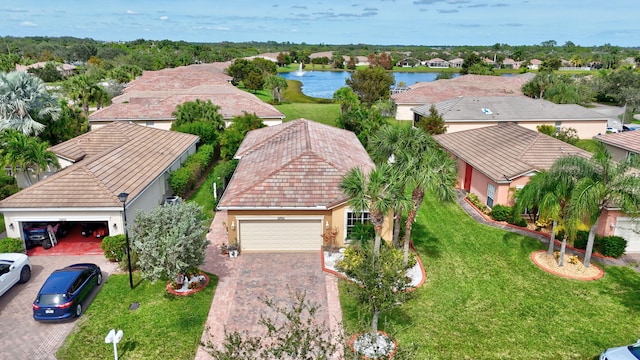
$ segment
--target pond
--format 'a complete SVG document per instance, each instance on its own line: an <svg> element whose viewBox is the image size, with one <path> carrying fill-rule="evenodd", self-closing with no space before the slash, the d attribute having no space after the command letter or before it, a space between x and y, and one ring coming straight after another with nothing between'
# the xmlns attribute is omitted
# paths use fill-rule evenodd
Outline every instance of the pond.
<svg viewBox="0 0 640 360"><path fill-rule="evenodd" d="M347 86L345 80L351 77L351 72L345 71L305 71L299 72L280 73L279 75L288 80L297 80L302 82L302 90L305 95L318 98L332 98L335 91L342 87ZM427 82L434 81L439 73L393 72L396 84L397 85L402 82L407 86L413 85L418 82ZM455 77L460 74L454 74Z"/></svg>

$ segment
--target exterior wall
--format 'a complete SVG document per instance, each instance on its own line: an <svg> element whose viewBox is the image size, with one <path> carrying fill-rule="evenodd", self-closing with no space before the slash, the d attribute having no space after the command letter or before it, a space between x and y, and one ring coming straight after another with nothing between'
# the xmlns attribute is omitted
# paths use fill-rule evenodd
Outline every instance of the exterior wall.
<svg viewBox="0 0 640 360"><path fill-rule="evenodd" d="M601 121L565 121L561 123L561 127L567 127L576 128L578 135L581 139L590 139L599 134L603 133L606 128L606 120ZM460 122L445 122L448 134L449 133L460 131L476 129L489 126L497 125L499 121L484 121L480 122L468 121ZM519 125L531 130L537 131L537 126L542 125L556 125L556 121L544 121L514 121Z"/></svg>
<svg viewBox="0 0 640 360"><path fill-rule="evenodd" d="M629 154L630 153L626 150L622 149L618 147L607 144L604 144L606 148L610 153L613 159L614 160L618 162L624 161L628 158Z"/></svg>
<svg viewBox="0 0 640 360"><path fill-rule="evenodd" d="M417 106L420 106L420 104L397 104L396 117L395 115L396 120L402 120L413 121L414 117L414 112L410 109Z"/></svg>
<svg viewBox="0 0 640 360"><path fill-rule="evenodd" d="M596 229L596 234L604 236L613 236L615 233L615 227L617 222L617 218L626 216L619 210L609 210L605 209L600 217L598 222L598 226Z"/></svg>
<svg viewBox="0 0 640 360"><path fill-rule="evenodd" d="M169 119L165 120L142 120L134 119L130 121L136 124L155 128L165 130L170 130L172 122L173 121ZM110 123L107 121L89 121L89 123L91 130L95 130L105 126ZM119 119L115 119L112 121L126 121Z"/></svg>

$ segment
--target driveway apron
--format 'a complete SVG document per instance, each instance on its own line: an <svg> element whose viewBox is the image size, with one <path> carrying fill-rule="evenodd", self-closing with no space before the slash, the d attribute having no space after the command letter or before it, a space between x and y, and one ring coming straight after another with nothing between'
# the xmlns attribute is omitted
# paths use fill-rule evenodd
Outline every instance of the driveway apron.
<svg viewBox="0 0 640 360"><path fill-rule="evenodd" d="M218 275L219 280L203 335L203 342L219 346L224 338L224 331L246 331L253 336L264 334L264 328L257 323L261 315L268 316L273 314L260 299L265 297L272 300L279 306L291 304L296 292L305 292L307 300L320 306L316 320L336 329L341 319L336 277L322 272L321 252L291 252L243 253L236 258L220 255L219 245L227 239L221 222L226 222L226 212L217 212L208 236L211 243L208 249L205 264L201 269ZM195 359L211 359L204 349L200 348Z"/></svg>

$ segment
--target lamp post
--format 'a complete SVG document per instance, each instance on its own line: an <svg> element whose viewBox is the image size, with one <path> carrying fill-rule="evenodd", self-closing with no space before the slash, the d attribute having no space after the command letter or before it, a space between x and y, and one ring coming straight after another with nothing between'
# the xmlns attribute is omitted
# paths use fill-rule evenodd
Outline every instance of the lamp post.
<svg viewBox="0 0 640 360"><path fill-rule="evenodd" d="M129 276L130 288L133 289L132 270L131 263L130 250L131 252L130 246L127 228L126 211L126 201L128 197L128 193L123 192L118 195L119 200L123 203L123 213L124 227L125 235L127 250L127 254L128 268Z"/></svg>

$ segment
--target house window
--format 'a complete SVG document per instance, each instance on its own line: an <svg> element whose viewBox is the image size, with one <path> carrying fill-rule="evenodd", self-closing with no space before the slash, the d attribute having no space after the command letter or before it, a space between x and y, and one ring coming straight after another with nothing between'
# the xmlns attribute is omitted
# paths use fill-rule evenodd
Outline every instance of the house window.
<svg viewBox="0 0 640 360"><path fill-rule="evenodd" d="M557 121L556 120L555 125L556 132L560 132L562 123L561 121Z"/></svg>
<svg viewBox="0 0 640 360"><path fill-rule="evenodd" d="M350 235L352 231L354 226L359 223L363 224L365 223L369 223L370 221L370 216L369 212L362 212L358 213L354 212L347 212L346 232L347 236Z"/></svg>
<svg viewBox="0 0 640 360"><path fill-rule="evenodd" d="M154 127L154 121L146 121L146 126L149 127Z"/></svg>
<svg viewBox="0 0 640 360"><path fill-rule="evenodd" d="M493 184L488 184L487 192L487 196L486 205L491 208L492 206L493 208L495 193L495 188Z"/></svg>

